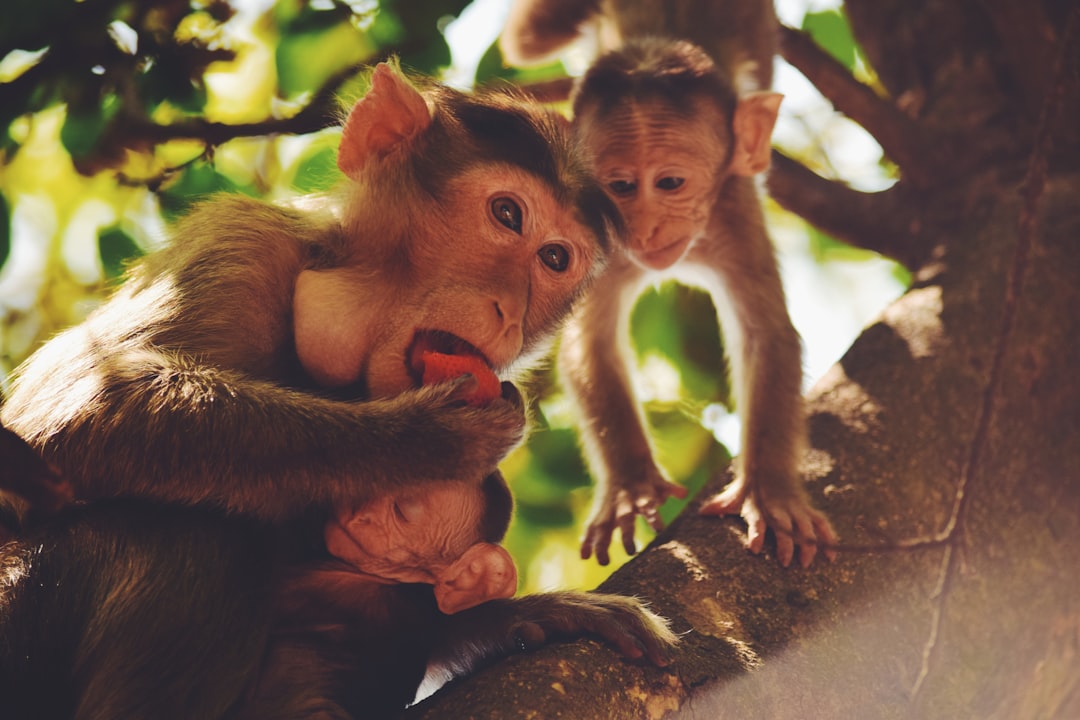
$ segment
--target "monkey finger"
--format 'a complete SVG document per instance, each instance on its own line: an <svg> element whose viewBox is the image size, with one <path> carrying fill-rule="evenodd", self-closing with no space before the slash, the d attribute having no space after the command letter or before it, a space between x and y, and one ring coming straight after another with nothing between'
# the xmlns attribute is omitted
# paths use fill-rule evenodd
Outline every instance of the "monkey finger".
<svg viewBox="0 0 1080 720"><path fill-rule="evenodd" d="M818 550L817 541L811 517L802 514L798 514L794 517L797 534L795 540L799 543L800 562L802 567L806 568L810 566L816 556Z"/></svg>
<svg viewBox="0 0 1080 720"><path fill-rule="evenodd" d="M830 562L835 561L837 554L835 548L830 546L835 545L838 541L838 537L827 518L823 514L815 513L812 520L816 536L823 547L821 549L823 554Z"/></svg>
<svg viewBox="0 0 1080 720"><path fill-rule="evenodd" d="M733 514L739 514L740 510L744 504L745 498L745 494L741 492L731 492L731 488L728 489L710 498L703 503L699 510L699 514L706 515L714 515L719 516Z"/></svg>
<svg viewBox="0 0 1080 720"><path fill-rule="evenodd" d="M778 560L783 567L788 567L794 557L796 540L793 529L791 517L785 513L776 515L773 519L774 527L774 534L776 538Z"/></svg>
<svg viewBox="0 0 1080 720"><path fill-rule="evenodd" d="M581 549L581 557L586 560L594 554L598 563L602 566L606 566L610 561L608 550L613 529L610 523L593 522L589 525Z"/></svg>
<svg viewBox="0 0 1080 720"><path fill-rule="evenodd" d="M455 403L467 403L471 397L479 390L479 381L475 376L470 373L465 373L448 382L448 384L452 387L452 391L449 397L449 401Z"/></svg>
<svg viewBox="0 0 1080 720"><path fill-rule="evenodd" d="M635 516L634 512L626 515L620 515L617 519L623 547L627 554L632 555L636 554L636 545L634 540L635 528Z"/></svg>
<svg viewBox="0 0 1080 720"><path fill-rule="evenodd" d="M766 527L763 522L748 524L747 533L747 539L745 545L748 550L754 554L759 554L763 551Z"/></svg>
<svg viewBox="0 0 1080 720"><path fill-rule="evenodd" d="M664 521L660 514L660 504L663 502L662 495L656 495L656 497L640 497L634 503L638 515L642 516L648 524L651 529L659 531L664 529Z"/></svg>
<svg viewBox="0 0 1080 720"><path fill-rule="evenodd" d="M610 536L607 541L594 544L593 548L594 550L596 559L599 565L606 566L610 563L610 558L608 550L610 540Z"/></svg>
<svg viewBox="0 0 1080 720"><path fill-rule="evenodd" d="M744 520L747 524L747 537L746 546L753 554L758 554L763 550L766 530L766 524L761 514L755 505L751 502L746 502L743 506L741 513Z"/></svg>
<svg viewBox="0 0 1080 720"><path fill-rule="evenodd" d="M659 508L655 501L639 501L639 513L653 530L660 532L665 528L665 524L659 512Z"/></svg>

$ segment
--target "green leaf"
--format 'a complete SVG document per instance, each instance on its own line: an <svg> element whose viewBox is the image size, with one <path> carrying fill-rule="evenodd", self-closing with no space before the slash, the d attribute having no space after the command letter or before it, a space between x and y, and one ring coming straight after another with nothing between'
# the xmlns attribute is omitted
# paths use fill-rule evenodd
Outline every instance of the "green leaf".
<svg viewBox="0 0 1080 720"><path fill-rule="evenodd" d="M210 163L198 162L185 169L178 180L159 193L159 200L163 213L168 220L173 220L186 212L197 201L220 192L235 192L240 189L233 181L217 171Z"/></svg>
<svg viewBox="0 0 1080 720"><path fill-rule="evenodd" d="M589 478L581 459L576 432L568 428L539 431L532 434L528 442L528 446L533 459L533 465L544 474L546 481L558 488L560 492L590 484Z"/></svg>
<svg viewBox="0 0 1080 720"><path fill-rule="evenodd" d="M469 4L469 0L431 0L423 3L403 0L382 0L379 11L369 31L372 39L380 49L396 51L400 57L402 66L410 70L430 75L438 75L451 61L450 51L441 30L447 22L458 15Z"/></svg>
<svg viewBox="0 0 1080 720"><path fill-rule="evenodd" d="M143 254L141 249L130 235L118 227L114 226L99 232L98 243L99 254L106 279L110 281L115 280L123 274L128 263Z"/></svg>
<svg viewBox="0 0 1080 720"><path fill-rule="evenodd" d="M183 112L193 114L200 114L205 107L207 96L205 87L201 83L201 76L193 79L190 68L185 62L181 55L174 51L163 55L145 71L136 76L136 83L145 107L151 112L163 102L167 102Z"/></svg>
<svg viewBox="0 0 1080 720"><path fill-rule="evenodd" d="M309 19L294 21L280 40L275 55L279 87L285 98L320 89L333 75L350 66L364 61L374 54L375 48L367 34L359 31L349 22L347 14L343 16L339 13L322 12L315 15L325 16L326 22L316 22Z"/></svg>
<svg viewBox="0 0 1080 720"><path fill-rule="evenodd" d="M99 146L101 138L121 105L115 94L108 93L98 105L87 107L69 107L60 135L62 144L73 159L77 160L88 156Z"/></svg>
<svg viewBox="0 0 1080 720"><path fill-rule="evenodd" d="M838 61L843 64L850 70L855 69L857 47L849 24L845 14L838 10L828 10L820 12L809 13L805 16L802 29L809 33L816 43L824 49Z"/></svg>
<svg viewBox="0 0 1080 720"><path fill-rule="evenodd" d="M301 193L308 193L324 191L333 187L341 179L341 174L338 169L336 160L337 154L335 149L331 147L320 147L313 150L307 150L298 163L292 186Z"/></svg>
<svg viewBox="0 0 1080 720"><path fill-rule="evenodd" d="M643 360L651 354L659 354L680 369L681 383L690 397L702 401L722 398L727 392L726 374L722 343L714 307L707 293L674 283L667 283L658 290L647 291L639 298L631 315L632 336L638 359Z"/></svg>
<svg viewBox="0 0 1080 720"><path fill-rule="evenodd" d="M526 85L566 77L567 73L565 68L561 61L555 61L541 66L526 68L509 67L504 62L496 40L488 49L479 61L475 76L475 84L480 85L499 79L506 80L516 85Z"/></svg>
<svg viewBox="0 0 1080 720"><path fill-rule="evenodd" d="M6 198L0 193L0 269L5 264L10 252L10 236L11 232L10 221L10 210Z"/></svg>

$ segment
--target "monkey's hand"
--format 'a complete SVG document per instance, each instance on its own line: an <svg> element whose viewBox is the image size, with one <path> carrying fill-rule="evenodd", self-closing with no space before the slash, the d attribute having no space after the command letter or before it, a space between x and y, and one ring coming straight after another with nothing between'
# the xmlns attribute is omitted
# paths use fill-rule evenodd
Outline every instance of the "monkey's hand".
<svg viewBox="0 0 1080 720"><path fill-rule="evenodd" d="M607 565L610 561L608 550L615 528L619 529L624 549L630 556L637 551L634 539L636 515L641 515L654 530L659 531L665 527L658 511L668 497L674 496L681 499L686 497L687 489L680 485L668 482L655 467L637 482L610 483L597 502L587 525L580 552L582 559L589 559L594 553L599 565Z"/></svg>
<svg viewBox="0 0 1080 720"><path fill-rule="evenodd" d="M484 477L495 469L497 465L524 437L526 425L524 405L519 392L512 383L502 382L498 398L477 406L471 399L477 394L478 381L470 374L413 391L418 403L417 409L424 417L416 422L414 439L424 447L416 447L413 461L431 456L437 465L430 476L455 478Z"/></svg>
<svg viewBox="0 0 1080 720"><path fill-rule="evenodd" d="M703 515L740 515L748 525L747 548L754 553L760 553L764 545L766 527L772 527L776 538L778 560L786 568L793 560L796 544L800 550L801 567L808 567L813 561L820 545L824 545L824 555L830 560L835 560L835 551L826 547L836 543L838 538L826 516L811 505L809 500L802 492L775 493L740 476L720 493L705 501L699 511Z"/></svg>
<svg viewBox="0 0 1080 720"><path fill-rule="evenodd" d="M443 617L442 647L436 648L433 659L435 663L445 662L449 656L461 663L461 649L468 647L479 654L471 660L525 651L531 651L556 638L574 638L586 635L598 636L629 659L645 658L657 666L669 666L677 638L664 619L633 598L610 594L564 591L530 595L514 598L493 600L456 614Z"/></svg>

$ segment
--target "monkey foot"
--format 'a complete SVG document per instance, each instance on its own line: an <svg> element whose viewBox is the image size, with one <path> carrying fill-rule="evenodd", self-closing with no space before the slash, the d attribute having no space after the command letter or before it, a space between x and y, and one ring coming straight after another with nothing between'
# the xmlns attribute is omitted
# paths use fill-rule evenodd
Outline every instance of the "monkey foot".
<svg viewBox="0 0 1080 720"><path fill-rule="evenodd" d="M698 511L704 515L720 515L739 514L748 525L746 547L755 554L760 553L764 546L766 530L771 527L777 540L777 556L782 566L787 567L794 557L796 545L800 552L800 564L805 568L812 563L820 547L826 558L834 561L836 552L829 547L837 542L838 538L827 517L821 512L812 507L807 499L798 496L781 499L768 499L756 497L737 481L720 493L706 501Z"/></svg>

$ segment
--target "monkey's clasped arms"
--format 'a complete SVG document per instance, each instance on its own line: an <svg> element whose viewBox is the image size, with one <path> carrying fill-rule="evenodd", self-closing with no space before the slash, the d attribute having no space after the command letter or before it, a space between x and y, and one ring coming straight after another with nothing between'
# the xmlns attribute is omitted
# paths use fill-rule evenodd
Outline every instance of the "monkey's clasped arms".
<svg viewBox="0 0 1080 720"><path fill-rule="evenodd" d="M1 418L50 464L14 478L0 462L0 486L22 516L2 515L18 539L0 547L0 698L13 716L118 719L377 717L402 709L427 670L462 674L477 662L562 636L599 635L628 656L665 664L675 639L665 622L634 599L591 593L549 593L510 599L513 564L497 544L510 513L509 495L494 469L525 431L521 398L510 382L482 391L474 378L426 380L425 363L438 356L462 356L478 375L509 373L546 351L546 342L606 261L609 229L620 227L620 215L574 151L565 121L507 92L465 94L435 84L419 90L391 65L379 65L344 126L338 162L346 178L337 195L307 199L290 209L235 196L210 200L178 224L170 245L139 262L117 293L83 323L53 338L19 369ZM431 500L450 494L473 508L452 518L425 515ZM392 532L393 523L439 523L443 533Z"/></svg>
<svg viewBox="0 0 1080 720"><path fill-rule="evenodd" d="M771 0L726 0L668 3L657 0L517 0L500 41L506 58L519 63L539 59L574 38L585 21L598 21L600 41L611 51L597 59L576 87L573 123L597 176L628 222L624 253L617 255L574 315L561 346L562 377L580 409L583 446L599 488L581 554L606 564L613 530L619 528L627 552L634 553L634 521L638 513L659 530L659 507L669 495L684 496L685 489L669 482L655 462L629 382L628 320L633 301L644 288L669 278L709 291L721 322L732 373L736 407L742 418L742 442L733 483L701 507L702 514L739 514L748 522L748 548L757 553L763 548L766 526L774 528L780 562L788 566L798 545L803 566L811 564L819 543L832 544L837 538L826 516L812 507L798 472L807 437L801 397L801 344L787 314L782 285L752 177L769 167L771 135L782 96L764 90L771 82L777 27Z"/></svg>

